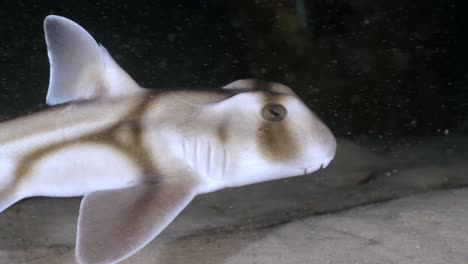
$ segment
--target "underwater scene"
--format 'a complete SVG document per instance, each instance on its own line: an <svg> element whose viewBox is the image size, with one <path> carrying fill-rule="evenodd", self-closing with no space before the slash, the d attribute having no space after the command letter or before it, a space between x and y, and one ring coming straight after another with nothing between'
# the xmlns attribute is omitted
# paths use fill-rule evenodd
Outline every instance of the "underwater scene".
<svg viewBox="0 0 468 264"><path fill-rule="evenodd" d="M445 0L360 0L120 1L29 1L0 3L0 264L126 263L287 264L317 263L350 264L468 263L468 161L468 15L468 2Z"/></svg>

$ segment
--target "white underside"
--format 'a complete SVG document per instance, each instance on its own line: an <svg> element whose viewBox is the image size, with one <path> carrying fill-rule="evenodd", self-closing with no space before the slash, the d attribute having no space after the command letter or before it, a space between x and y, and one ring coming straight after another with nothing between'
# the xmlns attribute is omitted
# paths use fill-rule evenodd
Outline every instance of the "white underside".
<svg viewBox="0 0 468 264"><path fill-rule="evenodd" d="M24 190L30 190L29 196L45 195L50 196L81 196L89 192L98 190L122 188L136 184L140 178L141 173L138 167L122 153L108 145L103 144L81 143L80 144L72 145L56 151L37 161L26 177L27 179L21 187Z"/></svg>

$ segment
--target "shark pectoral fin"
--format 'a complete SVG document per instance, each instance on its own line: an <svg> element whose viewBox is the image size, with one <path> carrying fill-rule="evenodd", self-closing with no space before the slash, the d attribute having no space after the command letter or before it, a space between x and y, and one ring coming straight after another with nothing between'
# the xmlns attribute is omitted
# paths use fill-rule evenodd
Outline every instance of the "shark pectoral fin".
<svg viewBox="0 0 468 264"><path fill-rule="evenodd" d="M241 79L232 82L222 87L224 89L245 89L264 90L272 92L289 94L296 95L296 94L292 89L285 85L280 83L274 82L269 82L261 80L253 79Z"/></svg>
<svg viewBox="0 0 468 264"><path fill-rule="evenodd" d="M63 103L76 100L90 99L101 96L116 96L134 93L144 90L114 61L105 48L99 45L88 32L79 25L69 19L59 16L51 15L46 17L44 24L44 28L50 65L50 76L49 87L46 100L47 104L52 105Z"/></svg>
<svg viewBox="0 0 468 264"><path fill-rule="evenodd" d="M105 191L96 191L85 196L82 200L78 222L76 253L76 257L79 263L114 263L124 259L135 253L154 239L188 204L196 194L194 183L168 182L140 185L127 188Z"/></svg>

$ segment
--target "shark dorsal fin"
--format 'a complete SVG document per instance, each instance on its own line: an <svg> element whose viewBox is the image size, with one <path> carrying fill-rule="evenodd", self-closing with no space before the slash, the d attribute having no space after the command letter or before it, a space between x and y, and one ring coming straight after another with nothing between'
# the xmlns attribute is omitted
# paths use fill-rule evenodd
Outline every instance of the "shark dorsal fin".
<svg viewBox="0 0 468 264"><path fill-rule="evenodd" d="M102 96L120 96L126 94L130 94L139 92L143 90L114 60L103 46L99 45L88 32L79 25L72 21L63 17L53 15L49 15L44 22L44 29L50 64L50 81L46 100L47 104L52 105L64 103L75 100L87 100Z"/></svg>

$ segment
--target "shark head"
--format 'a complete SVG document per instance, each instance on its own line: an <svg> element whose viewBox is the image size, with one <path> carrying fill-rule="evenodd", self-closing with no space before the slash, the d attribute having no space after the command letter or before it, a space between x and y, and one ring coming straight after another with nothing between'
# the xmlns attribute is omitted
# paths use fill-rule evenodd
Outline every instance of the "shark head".
<svg viewBox="0 0 468 264"><path fill-rule="evenodd" d="M327 166L334 157L336 148L336 140L330 131L318 117L295 95L280 93L258 92L252 92L239 95L232 100L242 102L243 109L237 114L231 116L227 129L231 131L233 143L228 146L232 148L238 164L230 179L226 179L228 187L306 174ZM249 123L249 126L239 126L243 123Z"/></svg>
<svg viewBox="0 0 468 264"><path fill-rule="evenodd" d="M217 172L206 177L215 189L242 185L312 173L317 170L328 165L335 156L336 146L335 138L329 129L290 88L282 84L249 79L236 81L223 88L235 91L234 95L220 102L207 106L197 118L197 123L202 125L205 131L210 128L216 132L214 136L223 151L216 154L209 154L206 150L207 155L219 155L219 159L207 158L199 158L197 162L211 162L217 164L194 166L198 168L203 168L216 166L220 167ZM208 175L202 170L200 174ZM210 146L211 150L217 148Z"/></svg>

